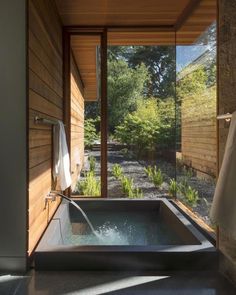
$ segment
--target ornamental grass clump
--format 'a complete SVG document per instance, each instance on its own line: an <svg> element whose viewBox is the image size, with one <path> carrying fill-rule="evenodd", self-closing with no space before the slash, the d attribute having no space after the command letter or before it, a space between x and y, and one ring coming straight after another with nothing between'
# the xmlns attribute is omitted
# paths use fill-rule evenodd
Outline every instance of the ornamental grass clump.
<svg viewBox="0 0 236 295"><path fill-rule="evenodd" d="M93 173L95 172L96 161L95 157L91 156L90 155L88 159L89 163L89 168L90 172L94 172Z"/></svg>
<svg viewBox="0 0 236 295"><path fill-rule="evenodd" d="M135 189L134 187L133 194L133 198L142 198L143 197L143 193L142 189L141 189L137 187Z"/></svg>
<svg viewBox="0 0 236 295"><path fill-rule="evenodd" d="M197 205L197 203L199 199L198 191L194 189L190 186L189 185L186 189L185 194L184 196L187 203L189 205L192 207L196 207Z"/></svg>
<svg viewBox="0 0 236 295"><path fill-rule="evenodd" d="M156 166L154 166L152 177L152 180L155 186L156 187L158 188L163 184L164 180L164 176L160 168L157 170Z"/></svg>
<svg viewBox="0 0 236 295"><path fill-rule="evenodd" d="M123 171L122 167L118 164L114 164L116 165L113 165L112 170L112 175L118 180L120 180L121 179L123 175Z"/></svg>
<svg viewBox="0 0 236 295"><path fill-rule="evenodd" d="M177 197L177 193L179 188L178 189L178 185L175 179L171 179L169 185L169 192L168 190L169 195L171 198L175 198Z"/></svg>
<svg viewBox="0 0 236 295"><path fill-rule="evenodd" d="M129 198L141 198L143 197L143 193L141 189L137 187L134 186L133 179L125 176L124 176L119 180L121 180L122 190L124 194L125 195Z"/></svg>
<svg viewBox="0 0 236 295"><path fill-rule="evenodd" d="M164 181L164 176L160 168L158 170L156 166L152 167L153 166L149 166L145 168L144 169L144 170L148 177L150 181L152 181L155 186L155 187L160 188Z"/></svg>
<svg viewBox="0 0 236 295"><path fill-rule="evenodd" d="M149 179L151 179L152 175L152 166L148 165L150 166L145 167L144 170L144 171Z"/></svg>
<svg viewBox="0 0 236 295"><path fill-rule="evenodd" d="M183 201L185 201L188 205L192 207L196 207L199 199L199 194L197 190L192 188L188 183L188 182L187 178L184 178L180 183L178 186L178 191L181 193Z"/></svg>
<svg viewBox="0 0 236 295"><path fill-rule="evenodd" d="M188 190L189 183L188 185L188 180L187 178L183 178L179 184L179 192L183 195L185 196L186 194L187 188Z"/></svg>
<svg viewBox="0 0 236 295"><path fill-rule="evenodd" d="M121 179L122 190L124 194L128 197L133 197L133 187L134 189L133 179L131 178L129 178L125 176L124 175Z"/></svg>
<svg viewBox="0 0 236 295"><path fill-rule="evenodd" d="M93 171L87 171L89 172L85 173L85 178L78 183L77 189L81 195L90 196L100 196L101 192L101 184L99 180L97 180L95 176Z"/></svg>

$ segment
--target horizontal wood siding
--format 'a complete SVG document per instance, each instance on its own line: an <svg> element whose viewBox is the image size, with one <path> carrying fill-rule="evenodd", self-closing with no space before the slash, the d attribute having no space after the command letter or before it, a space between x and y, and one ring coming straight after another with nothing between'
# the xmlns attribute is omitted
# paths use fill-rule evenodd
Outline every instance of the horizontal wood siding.
<svg viewBox="0 0 236 295"><path fill-rule="evenodd" d="M45 209L45 196L50 192L52 183L52 130L51 126L34 124L34 117L39 116L50 119L63 119L63 87L62 64L62 29L54 2L50 0L29 0L29 25L28 29L29 45L28 49L29 67L29 144L29 221L28 227L29 239L28 251L30 255L34 249L58 205L59 201L48 204Z"/></svg>
<svg viewBox="0 0 236 295"><path fill-rule="evenodd" d="M84 106L83 89L81 81L79 74L73 55L71 55L71 161L72 183L72 190L74 189L78 179L79 175L84 163Z"/></svg>
<svg viewBox="0 0 236 295"><path fill-rule="evenodd" d="M210 88L212 89L206 90L204 94L195 95L192 97L187 97L182 100L182 122L181 127L182 155L183 161L186 165L190 166L196 170L215 177L217 172L217 138L216 115L216 95L215 88Z"/></svg>

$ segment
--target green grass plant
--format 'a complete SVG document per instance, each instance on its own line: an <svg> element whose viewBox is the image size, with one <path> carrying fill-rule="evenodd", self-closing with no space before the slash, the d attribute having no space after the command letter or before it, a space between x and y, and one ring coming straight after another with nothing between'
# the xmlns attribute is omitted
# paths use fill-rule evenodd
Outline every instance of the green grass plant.
<svg viewBox="0 0 236 295"><path fill-rule="evenodd" d="M175 179L171 179L169 185L169 190L168 192L170 197L172 198L176 198L178 190L178 185Z"/></svg>
<svg viewBox="0 0 236 295"><path fill-rule="evenodd" d="M100 196L101 192L101 184L99 180L97 180L95 176L93 171L87 171L89 172L85 173L85 178L78 183L77 188L77 189L81 195L90 196Z"/></svg>
<svg viewBox="0 0 236 295"><path fill-rule="evenodd" d="M158 170L156 166L149 166L145 168L144 169L144 170L149 179L152 181L155 186L155 187L160 188L164 181L164 176L160 168Z"/></svg>
<svg viewBox="0 0 236 295"><path fill-rule="evenodd" d="M112 168L112 174L117 180L121 179L123 175L123 171L122 167L118 164L114 164Z"/></svg>
<svg viewBox="0 0 236 295"><path fill-rule="evenodd" d="M89 168L90 172L94 172L93 173L95 172L96 161L95 157L91 156L90 155L88 159L89 163Z"/></svg>
<svg viewBox="0 0 236 295"><path fill-rule="evenodd" d="M196 207L197 205L197 203L199 199L198 191L194 189L190 186L188 186L185 192L185 195L184 196L187 203L189 205L192 207Z"/></svg>

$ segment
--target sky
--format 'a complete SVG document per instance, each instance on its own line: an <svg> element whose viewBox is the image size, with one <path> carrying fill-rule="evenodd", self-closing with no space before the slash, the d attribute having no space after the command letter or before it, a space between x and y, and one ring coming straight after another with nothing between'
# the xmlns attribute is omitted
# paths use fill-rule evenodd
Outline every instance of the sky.
<svg viewBox="0 0 236 295"><path fill-rule="evenodd" d="M193 45L191 46L177 46L176 49L176 66L177 72L178 72L205 52L210 47L207 45Z"/></svg>

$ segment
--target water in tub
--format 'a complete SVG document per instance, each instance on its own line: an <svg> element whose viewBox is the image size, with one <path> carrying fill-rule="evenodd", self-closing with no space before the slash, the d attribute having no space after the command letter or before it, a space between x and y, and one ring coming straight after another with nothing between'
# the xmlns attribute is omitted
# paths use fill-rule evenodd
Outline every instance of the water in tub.
<svg viewBox="0 0 236 295"><path fill-rule="evenodd" d="M71 222L67 224L67 229L64 231L65 235L63 238L64 244L69 245L134 245L138 246L155 245L175 245L183 243L173 230L165 224L156 211L150 212L149 211L145 212L140 211L136 212L130 211L91 211L86 211L86 216L83 215L87 222L83 219L81 214L74 212L71 217ZM82 214L81 209L76 203L72 205L78 208Z"/></svg>

